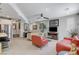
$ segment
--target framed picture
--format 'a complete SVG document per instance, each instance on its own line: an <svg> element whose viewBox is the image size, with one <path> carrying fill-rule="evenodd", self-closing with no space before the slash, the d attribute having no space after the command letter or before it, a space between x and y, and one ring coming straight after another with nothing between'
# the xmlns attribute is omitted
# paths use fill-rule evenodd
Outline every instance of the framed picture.
<svg viewBox="0 0 79 59"><path fill-rule="evenodd" d="M33 25L33 30L37 30L37 25Z"/></svg>
<svg viewBox="0 0 79 59"><path fill-rule="evenodd" d="M50 28L51 27L55 26L59 26L59 19L54 19L56 20L50 20L49 23Z"/></svg>

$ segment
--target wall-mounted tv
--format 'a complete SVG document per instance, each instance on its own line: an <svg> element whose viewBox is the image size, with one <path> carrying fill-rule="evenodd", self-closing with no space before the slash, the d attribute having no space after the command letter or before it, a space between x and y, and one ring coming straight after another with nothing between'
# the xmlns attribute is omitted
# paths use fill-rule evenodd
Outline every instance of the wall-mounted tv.
<svg viewBox="0 0 79 59"><path fill-rule="evenodd" d="M57 27L49 27L49 32L57 32Z"/></svg>

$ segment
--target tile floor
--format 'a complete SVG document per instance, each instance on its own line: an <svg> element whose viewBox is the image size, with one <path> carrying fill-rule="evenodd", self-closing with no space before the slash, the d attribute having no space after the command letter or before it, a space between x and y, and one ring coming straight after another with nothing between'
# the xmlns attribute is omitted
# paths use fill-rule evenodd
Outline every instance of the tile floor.
<svg viewBox="0 0 79 59"><path fill-rule="evenodd" d="M49 41L47 45L41 48L39 48L37 47L32 44L32 41L30 41L25 38L14 38L14 40L13 38L9 44L10 45L9 48L5 49L2 54L5 55L55 55L56 54L56 50L55 52L56 49L56 45L55 47L57 41L52 39L53 40Z"/></svg>

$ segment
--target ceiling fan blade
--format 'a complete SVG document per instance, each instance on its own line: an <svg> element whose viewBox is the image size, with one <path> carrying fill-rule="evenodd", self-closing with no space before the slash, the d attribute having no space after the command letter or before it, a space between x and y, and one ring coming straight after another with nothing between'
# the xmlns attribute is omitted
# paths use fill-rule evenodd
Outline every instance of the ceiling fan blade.
<svg viewBox="0 0 79 59"><path fill-rule="evenodd" d="M47 17L42 17L45 19L50 19Z"/></svg>
<svg viewBox="0 0 79 59"><path fill-rule="evenodd" d="M33 15L30 17L28 18L33 19L41 19L39 18L50 19L48 17L44 17L42 12L41 14L37 14Z"/></svg>

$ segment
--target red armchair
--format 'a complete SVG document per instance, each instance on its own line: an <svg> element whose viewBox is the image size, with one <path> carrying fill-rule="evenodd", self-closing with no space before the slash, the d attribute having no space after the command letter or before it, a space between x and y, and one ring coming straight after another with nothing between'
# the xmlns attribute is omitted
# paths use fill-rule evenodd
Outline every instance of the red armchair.
<svg viewBox="0 0 79 59"><path fill-rule="evenodd" d="M72 38L64 38L64 40L58 41L56 44L56 50L58 54L60 51L70 51L71 47L71 45L69 45L73 42L77 43L77 45L79 41L79 40L75 41L77 40L72 40ZM79 56L79 46L78 44L77 46L77 53Z"/></svg>
<svg viewBox="0 0 79 59"><path fill-rule="evenodd" d="M41 47L47 44L48 42L49 41L45 39L40 37L41 36L33 35L32 36L32 44L37 45L35 46Z"/></svg>

